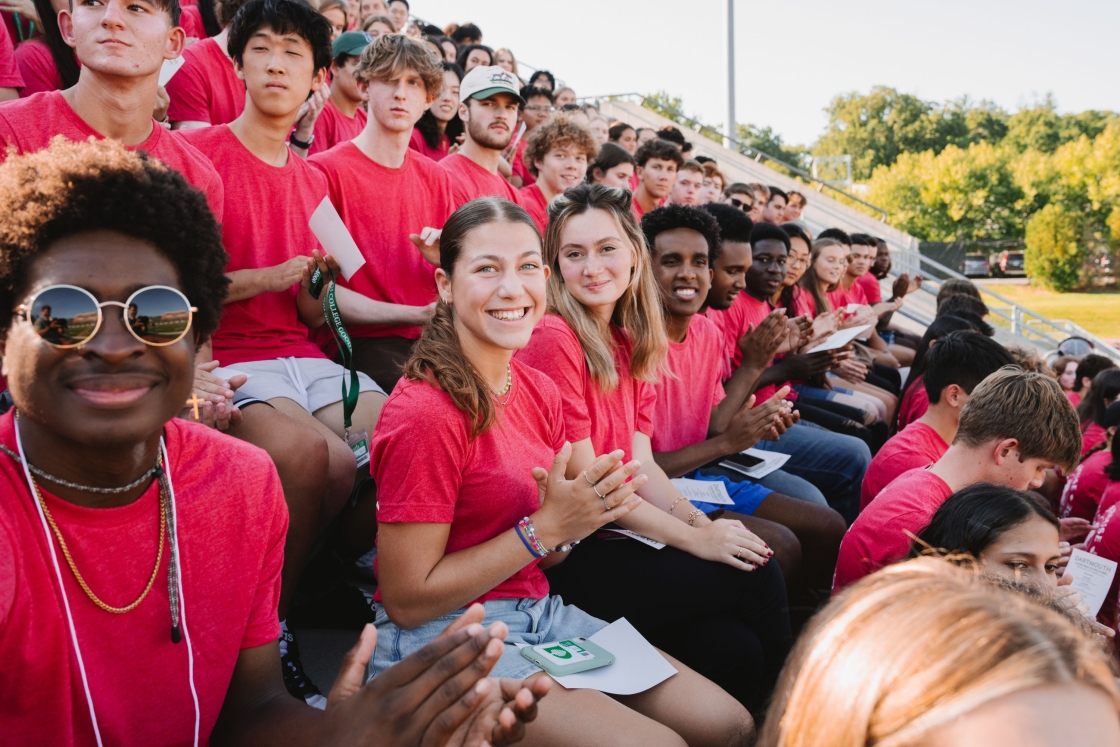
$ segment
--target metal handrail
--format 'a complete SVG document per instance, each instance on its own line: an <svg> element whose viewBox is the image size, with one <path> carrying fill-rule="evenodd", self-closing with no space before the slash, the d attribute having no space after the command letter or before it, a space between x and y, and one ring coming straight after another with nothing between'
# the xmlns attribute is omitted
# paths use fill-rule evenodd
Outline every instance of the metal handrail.
<svg viewBox="0 0 1120 747"><path fill-rule="evenodd" d="M756 154L756 158L764 158L780 165L804 179L811 184L817 185L817 191L827 188L880 214L880 222L886 222L888 215L885 210L813 176L812 173L765 152L748 143L741 142L720 132L714 128L690 117L670 106L657 102L658 107L689 123L689 127L695 132L709 132L735 145L737 152L743 155L751 155L744 152L744 148ZM649 99L645 95L637 93L622 93L618 94L578 97L578 101L616 100L625 97L640 97L643 107ZM656 114L656 109L649 109Z"/></svg>

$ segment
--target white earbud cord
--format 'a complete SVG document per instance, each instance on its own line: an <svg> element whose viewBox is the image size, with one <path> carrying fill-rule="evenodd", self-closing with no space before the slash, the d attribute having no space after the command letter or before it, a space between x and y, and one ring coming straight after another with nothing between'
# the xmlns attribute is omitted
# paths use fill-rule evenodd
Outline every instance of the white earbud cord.
<svg viewBox="0 0 1120 747"><path fill-rule="evenodd" d="M200 719L200 707L193 675L194 671L193 652L186 618L187 614L183 589L183 576L180 556L181 548L178 541L177 530L178 525L174 490L171 472L171 464L164 440L161 435L160 446L163 456L164 470L169 492L169 505L171 520L171 532L173 545L176 549L175 555L177 588L179 599L179 607L182 630L188 653L188 673L189 685L192 696L195 714L193 747L199 747Z"/></svg>
<svg viewBox="0 0 1120 747"><path fill-rule="evenodd" d="M96 742L99 747L103 747L103 743L85 667L79 644L72 612L68 600L53 538L41 504L36 498L36 491L29 467L29 461L24 454L18 419L13 422L17 449L25 477L42 526L59 586L78 665ZM186 621L185 607L183 601L181 564L177 559L178 590L180 601L183 633L187 644L189 681L190 688L194 702L195 716L193 747L199 746L200 710L193 678L193 657ZM173 528L175 505L166 447L161 436L161 448L163 455L170 496L169 501ZM173 541L177 547L177 531L173 529Z"/></svg>

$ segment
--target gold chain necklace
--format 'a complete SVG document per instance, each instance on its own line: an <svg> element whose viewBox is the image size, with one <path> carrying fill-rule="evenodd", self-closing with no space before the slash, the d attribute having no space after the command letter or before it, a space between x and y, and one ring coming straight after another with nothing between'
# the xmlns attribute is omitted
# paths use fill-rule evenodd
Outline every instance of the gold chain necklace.
<svg viewBox="0 0 1120 747"><path fill-rule="evenodd" d="M160 491L159 516L159 542L157 556L153 570L145 588L136 600L124 607L114 607L103 602L90 588L75 564L60 530L48 508L36 482L32 476L31 483L37 500L58 542L67 563L82 590L92 602L105 611L115 614L124 614L136 608L148 594L153 586L161 564L165 541L166 527L166 507L162 487ZM162 467L162 452L157 463Z"/></svg>
<svg viewBox="0 0 1120 747"><path fill-rule="evenodd" d="M512 371L511 364L507 364L507 380L506 385L501 392L495 393L491 390L491 393L495 400L499 405L504 407L508 402L510 397L506 395L511 395L512 385ZM505 401L501 398L505 396Z"/></svg>

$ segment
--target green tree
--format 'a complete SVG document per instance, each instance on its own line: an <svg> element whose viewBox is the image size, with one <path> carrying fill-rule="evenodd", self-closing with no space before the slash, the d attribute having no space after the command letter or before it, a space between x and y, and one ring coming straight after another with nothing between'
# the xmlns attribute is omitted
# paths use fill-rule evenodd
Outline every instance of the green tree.
<svg viewBox="0 0 1120 747"><path fill-rule="evenodd" d="M1048 287L1059 292L1067 292L1077 287L1081 281L1081 270L1090 253L1087 242L1083 240L1085 229L1082 218L1054 203L1045 206L1031 217L1026 227L1025 268L1028 275L1041 281Z"/></svg>

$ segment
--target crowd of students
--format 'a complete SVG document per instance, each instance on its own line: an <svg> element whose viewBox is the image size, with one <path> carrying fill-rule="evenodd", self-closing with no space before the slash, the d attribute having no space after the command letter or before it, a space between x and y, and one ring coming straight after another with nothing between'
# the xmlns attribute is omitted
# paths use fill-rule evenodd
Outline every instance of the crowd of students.
<svg viewBox="0 0 1120 747"><path fill-rule="evenodd" d="M851 657L895 663L906 635L936 637L938 626L974 615L976 638L1004 628L1013 642L1046 636L1059 650L1039 657L1037 687L1065 682L1115 718L1118 699L1102 646L1120 622L1120 582L1094 621L1063 570L1074 546L1120 561L1119 370L1103 355L1059 359L1049 371L1025 351L997 344L978 290L965 280L941 283L937 318L919 338L890 323L921 277L888 279L891 257L883 239L833 228L814 236L800 220L806 195L761 184L729 183L715 161L694 159L679 129L649 130L606 119L545 70L522 80L512 51L487 47L473 23L441 31L412 19L408 2L268 0L88 0L71 5L38 0L35 34L7 53L0 37L0 85L21 97L0 105L0 299L14 314L0 333L8 412L1 417L0 651L20 676L0 675L0 721L16 741L61 744L361 741L380 744L753 744L786 744L911 743L902 718L938 699L939 674L961 665L959 650L940 638L937 665L853 689ZM633 696L553 686L517 647L591 636L623 616L674 665L676 675ZM328 695L307 678L289 621L353 625L362 632ZM357 268L324 249L310 219L332 205L365 261ZM749 478L734 460L746 450L782 456L781 468ZM713 485L725 502L690 501L676 477ZM921 670L929 688L895 704L893 688ZM853 343L813 352L836 331L860 328ZM980 712L1003 704L977 700L963 683L950 693ZM972 667L1020 661L1016 642ZM849 735L833 735L826 715L852 717ZM182 67L161 87L163 63L183 58ZM949 564L979 567L984 582L967 579ZM923 730L949 726L924 716Z"/></svg>

